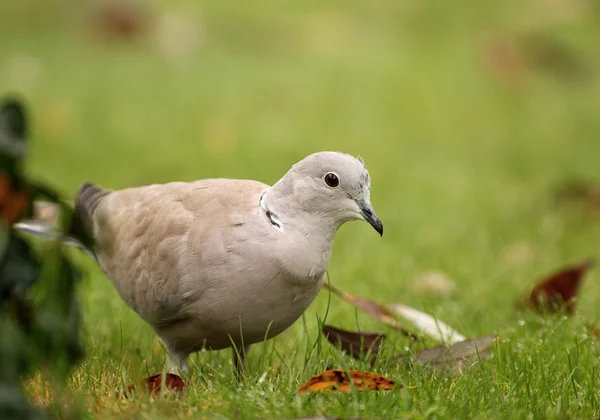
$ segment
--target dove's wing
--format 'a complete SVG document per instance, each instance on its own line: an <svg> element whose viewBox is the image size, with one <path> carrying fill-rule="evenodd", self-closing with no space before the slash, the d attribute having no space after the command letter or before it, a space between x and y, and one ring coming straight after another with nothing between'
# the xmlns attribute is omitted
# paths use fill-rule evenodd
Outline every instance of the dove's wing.
<svg viewBox="0 0 600 420"><path fill-rule="evenodd" d="M173 183L112 191L103 190L91 184L81 189L76 202L83 221L88 220L95 240L95 252L101 266L114 283L124 300L147 321L154 326L162 325L186 316L187 304L198 299L209 284L212 268L227 260L227 250L231 247L232 231L244 225L257 214L258 199L267 186L259 182L243 180L212 179L188 183Z"/></svg>

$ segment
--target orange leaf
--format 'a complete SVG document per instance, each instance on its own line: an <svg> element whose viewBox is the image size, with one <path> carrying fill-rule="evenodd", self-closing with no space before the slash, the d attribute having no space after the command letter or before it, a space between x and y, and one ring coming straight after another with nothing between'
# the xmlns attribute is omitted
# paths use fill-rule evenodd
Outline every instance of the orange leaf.
<svg viewBox="0 0 600 420"><path fill-rule="evenodd" d="M573 314L575 307L575 303L572 299L577 295L582 280L585 273L596 263L591 259L575 266L567 267L543 279L535 286L530 295L529 300L529 304L538 310L545 309L552 311L557 311L564 307L569 314Z"/></svg>
<svg viewBox="0 0 600 420"><path fill-rule="evenodd" d="M381 376L372 373L353 370L345 371L338 369L332 369L315 376L304 383L298 390L298 394L319 391L332 391L349 392L354 386L358 391L375 390L389 390L395 387L402 387L402 385L396 385L393 381Z"/></svg>
<svg viewBox="0 0 600 420"><path fill-rule="evenodd" d="M410 337L416 340L418 337L410 332L400 325L393 312L385 306L365 298L358 297L342 291L327 283L324 283L322 288L330 290L334 294L340 297L360 309L367 314L373 317L383 323L394 328L405 336Z"/></svg>

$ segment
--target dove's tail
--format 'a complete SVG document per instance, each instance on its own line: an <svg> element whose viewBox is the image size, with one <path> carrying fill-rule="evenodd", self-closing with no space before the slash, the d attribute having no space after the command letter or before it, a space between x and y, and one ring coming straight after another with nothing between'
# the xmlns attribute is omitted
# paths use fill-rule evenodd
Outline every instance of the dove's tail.
<svg viewBox="0 0 600 420"><path fill-rule="evenodd" d="M100 199L109 193L109 190L104 190L91 183L84 183L78 192L74 204L74 216L69 231L65 234L58 229L58 219L60 215L60 207L56 204L47 202L39 201L34 202L33 216L31 219L23 220L11 226L17 230L48 240L59 240L66 245L77 247L95 259L96 258L91 241L88 238L92 237L91 226L91 216Z"/></svg>
<svg viewBox="0 0 600 420"><path fill-rule="evenodd" d="M22 220L12 225L14 229L21 231L46 240L59 240L67 245L76 247L84 251L89 254L93 254L83 243L74 236L69 234L66 235L58 229L58 218L60 214L60 207L53 203L41 201L36 201L34 204L34 209L32 218Z"/></svg>

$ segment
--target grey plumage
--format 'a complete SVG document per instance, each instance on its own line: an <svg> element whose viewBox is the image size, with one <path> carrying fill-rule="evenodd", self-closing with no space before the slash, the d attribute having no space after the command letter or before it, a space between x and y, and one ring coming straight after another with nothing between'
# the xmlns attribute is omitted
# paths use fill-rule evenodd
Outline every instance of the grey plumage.
<svg viewBox="0 0 600 420"><path fill-rule="evenodd" d="M123 300L151 325L166 345L170 364L187 370L187 355L202 348L219 349L235 346L241 354L241 347L275 336L289 327L307 308L319 292L330 258L334 236L341 225L350 220L367 220L380 234L384 230L370 204L370 178L363 161L338 152L321 152L309 156L296 164L273 187L252 180L210 179L188 183L178 182L112 191L87 183L82 186L75 201L76 213L95 240L93 252L99 264L114 284ZM326 174L333 174L340 184L332 187L324 181ZM32 232L31 226L40 221L28 221L16 227Z"/></svg>

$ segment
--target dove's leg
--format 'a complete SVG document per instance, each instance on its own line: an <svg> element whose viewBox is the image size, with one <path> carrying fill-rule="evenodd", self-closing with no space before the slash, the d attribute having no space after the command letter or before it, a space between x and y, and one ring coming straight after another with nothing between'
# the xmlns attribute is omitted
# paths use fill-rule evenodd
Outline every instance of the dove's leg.
<svg viewBox="0 0 600 420"><path fill-rule="evenodd" d="M185 353L180 353L173 351L167 350L167 367L169 372L178 373L179 370L183 371L184 374L187 375L189 374L189 369L187 360L189 355Z"/></svg>
<svg viewBox="0 0 600 420"><path fill-rule="evenodd" d="M247 366L246 359L247 355L252 345L247 345L240 347L233 347L232 352L233 350L233 359L237 377L240 378L246 373L246 364Z"/></svg>

